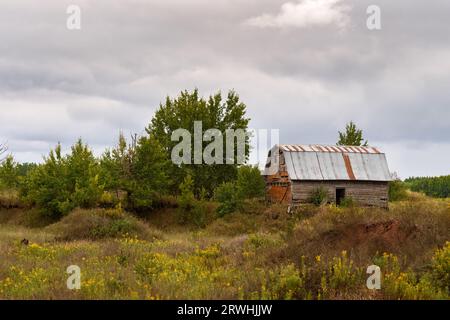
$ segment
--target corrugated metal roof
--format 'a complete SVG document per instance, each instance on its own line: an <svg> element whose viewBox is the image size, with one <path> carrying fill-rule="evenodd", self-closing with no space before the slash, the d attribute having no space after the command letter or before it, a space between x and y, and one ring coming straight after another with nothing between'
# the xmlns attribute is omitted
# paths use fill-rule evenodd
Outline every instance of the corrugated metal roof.
<svg viewBox="0 0 450 320"><path fill-rule="evenodd" d="M381 153L377 148L368 146L341 146L319 145L316 144L312 145L288 145L284 144L279 146L283 151L300 152L320 152L343 153L355 153L376 154Z"/></svg>
<svg viewBox="0 0 450 320"><path fill-rule="evenodd" d="M280 149L284 155L288 173L291 180L352 180L375 181L390 181L391 178L386 159L385 154L374 147L336 146L314 145L279 145Z"/></svg>

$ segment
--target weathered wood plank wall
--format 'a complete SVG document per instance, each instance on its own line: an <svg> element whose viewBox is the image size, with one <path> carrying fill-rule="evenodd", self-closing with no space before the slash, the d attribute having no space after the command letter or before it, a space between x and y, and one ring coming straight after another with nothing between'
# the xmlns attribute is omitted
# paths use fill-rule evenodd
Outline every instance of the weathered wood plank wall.
<svg viewBox="0 0 450 320"><path fill-rule="evenodd" d="M328 202L336 202L336 188L345 188L345 193L347 197L351 197L358 205L365 206L369 206L388 207L388 182L348 181L292 181L292 203L307 203L315 189L322 187L328 191Z"/></svg>

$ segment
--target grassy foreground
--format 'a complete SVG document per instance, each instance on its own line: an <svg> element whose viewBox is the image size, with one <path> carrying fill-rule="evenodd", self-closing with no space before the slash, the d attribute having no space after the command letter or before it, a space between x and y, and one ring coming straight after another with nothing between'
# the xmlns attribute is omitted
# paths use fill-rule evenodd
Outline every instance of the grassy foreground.
<svg viewBox="0 0 450 320"><path fill-rule="evenodd" d="M450 299L450 201L421 198L392 204L389 211L375 209L323 207L317 208L307 207L290 214L286 213L284 207L267 207L257 202L248 203L246 212L234 213L219 219L211 219L205 228L200 229L177 222L177 209L166 209L142 218L136 218L118 209L76 210L59 222L45 226L36 227L36 212L17 209L0 209L0 299ZM366 288L367 266L377 264L382 272L381 290L370 290ZM66 284L68 276L66 269L71 265L78 265L81 269L81 290L68 290ZM30 240L28 246L21 243L23 238Z"/></svg>

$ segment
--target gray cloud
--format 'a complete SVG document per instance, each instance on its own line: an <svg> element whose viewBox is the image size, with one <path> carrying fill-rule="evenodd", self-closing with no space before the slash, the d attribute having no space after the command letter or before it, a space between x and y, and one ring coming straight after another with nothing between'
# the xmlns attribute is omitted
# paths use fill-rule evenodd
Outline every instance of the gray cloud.
<svg viewBox="0 0 450 320"><path fill-rule="evenodd" d="M313 2L292 0L190 0L132 0L64 1L3 0L0 6L0 140L8 140L11 149L20 161L37 160L59 141L68 146L80 135L98 150L114 143L119 131L142 132L159 103L168 95L176 95L180 90L198 87L204 95L220 90L235 89L247 105L253 128L280 128L282 143L334 143L339 130L352 118L362 127L368 139L388 151L391 166L402 176L422 174L448 174L448 160L450 153L450 113L448 91L450 84L450 45L446 38L450 31L448 22L450 3L445 0L422 2L378 0L382 15L382 30L370 32L366 27L366 8L372 1L332 1L326 2L352 9L338 11L340 15L318 15L306 25L294 19L303 16L301 4ZM69 4L79 4L82 9L82 31L66 30L66 9ZM404 155L412 155L404 165ZM286 12L293 8L294 15Z"/></svg>

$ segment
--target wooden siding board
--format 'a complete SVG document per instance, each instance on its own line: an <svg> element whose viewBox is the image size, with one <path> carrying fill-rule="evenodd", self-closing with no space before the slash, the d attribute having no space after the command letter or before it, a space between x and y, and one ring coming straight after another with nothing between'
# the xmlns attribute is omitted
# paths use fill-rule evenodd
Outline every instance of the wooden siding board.
<svg viewBox="0 0 450 320"><path fill-rule="evenodd" d="M336 188L345 188L346 192L346 196L350 197L361 206L372 206L387 207L388 193L388 184L384 182L375 183L377 182L345 181L341 181L337 182L333 181L326 182L310 181L293 181L292 186L292 198L295 203L307 203L313 191L320 186L326 188L328 195L328 201L335 202L335 198Z"/></svg>

